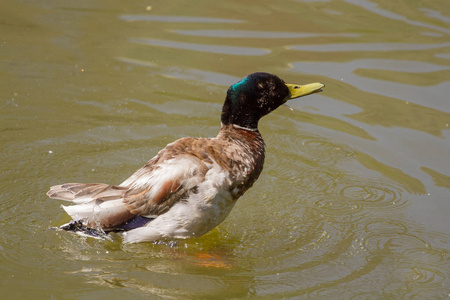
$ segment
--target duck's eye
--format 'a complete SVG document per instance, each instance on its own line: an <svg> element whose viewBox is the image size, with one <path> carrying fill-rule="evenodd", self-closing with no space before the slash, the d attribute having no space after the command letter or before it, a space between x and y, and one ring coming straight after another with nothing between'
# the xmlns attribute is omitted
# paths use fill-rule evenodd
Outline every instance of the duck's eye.
<svg viewBox="0 0 450 300"><path fill-rule="evenodd" d="M294 86L293 89L297 89L301 87L298 86Z"/></svg>

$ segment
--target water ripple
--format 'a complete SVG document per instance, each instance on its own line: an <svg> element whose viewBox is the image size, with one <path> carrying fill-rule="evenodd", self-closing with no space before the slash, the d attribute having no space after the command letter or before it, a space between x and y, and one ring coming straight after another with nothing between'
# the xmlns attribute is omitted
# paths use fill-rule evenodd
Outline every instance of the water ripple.
<svg viewBox="0 0 450 300"><path fill-rule="evenodd" d="M404 223L400 221L383 218L377 218L379 219L374 219L370 221L365 224L365 230L373 235L378 235L376 236L383 235L404 234L407 232L407 228Z"/></svg>
<svg viewBox="0 0 450 300"><path fill-rule="evenodd" d="M403 22L414 26L418 26L428 28L447 33L450 33L450 30L445 28L426 23L422 22L416 21L411 20L402 15L397 14L392 12L378 7L378 4L370 1L364 0L346 0L344 1L354 5L362 7L368 10L373 13L377 14L390 19L398 20Z"/></svg>
<svg viewBox="0 0 450 300"><path fill-rule="evenodd" d="M422 233L412 227L409 221L397 216L409 202L404 189L390 181L360 175L360 169L354 165L359 162L359 155L350 148L312 136L293 137L281 134L276 137L278 147L289 150L282 157L276 156L270 159L278 168L269 170L272 180L269 188L264 188L264 198L257 200L263 202L272 217L260 225L251 225L265 217L246 218L246 224L251 227L259 227L258 231L246 234L241 240L249 243L246 248L235 251L239 264L245 257L254 257L256 252L266 259L253 260L251 266L257 275L252 286L252 293L270 298L287 298L305 295L318 299L331 297L342 299L378 299L400 294L413 294L417 289L405 290L405 286L422 285L420 296L424 298L433 298L436 294L434 287L445 284L446 253L432 248L425 240ZM297 199L284 199L273 207L265 201L283 194L286 187L281 184L273 187L273 179L295 185L299 191ZM360 287L357 292L345 289L347 285ZM274 242L267 246L266 239Z"/></svg>
<svg viewBox="0 0 450 300"><path fill-rule="evenodd" d="M338 198L326 197L315 201L313 204L318 210L323 218L325 218L335 224L342 223L348 223L357 222L367 214L367 212L362 204L358 203L354 203L350 201L346 201L345 199Z"/></svg>
<svg viewBox="0 0 450 300"><path fill-rule="evenodd" d="M173 30L173 32L183 35L192 36L208 37L235 38L251 38L272 39L295 38L329 37L359 37L359 34L341 33L324 34L318 33L291 32L260 31L240 30Z"/></svg>
<svg viewBox="0 0 450 300"><path fill-rule="evenodd" d="M434 18L442 21L448 23L450 23L450 17L448 17L442 14L442 12L437 10L425 8L421 8L418 10L421 10L426 16Z"/></svg>
<svg viewBox="0 0 450 300"><path fill-rule="evenodd" d="M443 79L434 83L432 86L416 86L399 82L395 80L384 80L368 78L356 74L358 70L364 69L373 70L380 70L399 72L425 74L428 72L446 71L448 67L440 65L428 63L409 61L399 61L384 59L358 59L352 61L342 62L329 62L323 63L297 62L292 64L294 70L298 72L304 72L305 69L314 74L328 77L340 81L345 79L345 82L366 92L376 94L379 100L389 104L392 109L397 109L401 106L399 110L399 114L404 114L410 110L414 113L420 109L424 118L430 116L430 121L424 121L420 124L431 124L440 118L449 119L445 113L448 109L448 101L443 92L449 85L447 81ZM391 124L422 130L422 128L412 124L397 124L391 120ZM426 107L421 105L409 106L404 106L405 101L410 104L417 103L423 103L423 99L428 99ZM358 100L358 102L352 102L357 106L365 108L369 105L363 101ZM408 119L404 117L396 116L396 120ZM402 99L404 101L392 101L392 98ZM383 99L382 96L389 97ZM348 102L346 98L343 102Z"/></svg>
<svg viewBox="0 0 450 300"><path fill-rule="evenodd" d="M235 55L248 56L257 56L266 55L272 52L268 49L263 49L247 47L225 46L219 45L215 45L197 44L180 42L161 40L154 39L148 38L131 38L130 41L134 43L171 48L187 50L194 51L205 52L219 54Z"/></svg>
<svg viewBox="0 0 450 300"><path fill-rule="evenodd" d="M341 163L343 159L348 159L356 156L356 152L344 145L334 143L330 141L315 137L311 137L309 138L304 138L300 139L303 153L309 157L314 161L320 162L321 165L333 165L337 163Z"/></svg>
<svg viewBox="0 0 450 300"><path fill-rule="evenodd" d="M359 202L363 203L367 207L374 207L386 209L390 209L393 207L402 207L407 204L407 200L401 196L403 191L399 188L395 186L389 184L383 183L373 183L370 182L366 183L347 183L340 191L340 195L348 199Z"/></svg>
<svg viewBox="0 0 450 300"><path fill-rule="evenodd" d="M289 49L296 50L318 52L353 52L368 51L372 52L379 51L407 51L416 50L414 51L423 50L445 48L450 46L450 43L426 44L418 44L396 43L338 43L334 44L330 44L322 45L318 44L314 45L299 45L289 46Z"/></svg>
<svg viewBox="0 0 450 300"><path fill-rule="evenodd" d="M329 193L335 189L339 180L342 175L338 172L334 172L331 170L326 170L318 168L311 168L305 170L299 177L298 184L304 187L309 193L318 192L325 193Z"/></svg>
<svg viewBox="0 0 450 300"><path fill-rule="evenodd" d="M125 21L132 22L139 21L156 22L179 23L242 23L245 21L239 20L219 18L197 17L179 16L157 15L123 15L119 18Z"/></svg>

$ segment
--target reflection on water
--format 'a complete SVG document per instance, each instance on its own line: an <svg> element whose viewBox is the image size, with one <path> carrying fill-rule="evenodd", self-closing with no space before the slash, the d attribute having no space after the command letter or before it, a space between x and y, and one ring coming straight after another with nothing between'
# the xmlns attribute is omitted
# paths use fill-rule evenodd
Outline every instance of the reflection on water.
<svg viewBox="0 0 450 300"><path fill-rule="evenodd" d="M134 21L148 21L155 22L178 23L240 23L244 21L237 20L217 18L196 17L180 16L156 15L121 15L120 17L122 20L131 22Z"/></svg>
<svg viewBox="0 0 450 300"><path fill-rule="evenodd" d="M255 3L200 1L194 6L182 1L144 5L140 3L59 2L57 6L24 1L19 3L6 0L1 16L0 104L1 144L0 239L0 291L9 297L68 298L94 299L111 297L127 299L168 298L238 298L242 297L336 299L426 299L447 298L450 292L448 197L450 186L448 157L450 113L448 94L450 67L447 0L430 2L342 1L268 1ZM260 129L267 143L266 167L254 187L239 201L229 218L217 229L198 239L123 245L117 235L111 241L91 239L49 229L68 221L59 203L45 198L48 187L65 181L119 183L171 141L184 136L215 136L220 125L220 111L227 87L253 71L270 71L290 82L322 81L327 85L323 93L291 102L292 111L283 107L261 121Z"/></svg>
<svg viewBox="0 0 450 300"><path fill-rule="evenodd" d="M270 192L273 187L268 185L265 191L275 197L290 186L295 186L300 193L296 198L300 200L283 198L284 217L288 219L274 227L278 241L273 252L283 250L281 255L271 253L275 259L274 263L260 262L269 273L261 276L261 294L269 293L283 285L282 297L292 297L305 293L318 298L330 296L341 299L352 298L353 292L343 291L342 286L352 286L358 284L358 293L388 297L396 295L403 289L406 282L418 283L414 275L418 269L426 265L426 271L419 276L426 276L430 285L420 292L425 295L444 282L446 270L441 265L446 251L438 251L427 243L423 233L420 229L411 227L409 222L396 217L408 205L407 192L401 186L379 179L373 175L358 176L359 171L354 164L358 154L343 145L335 144L317 137L303 136L293 140L287 134L276 138L280 148L297 150L275 158L276 164L268 173L277 172L278 167L286 171L282 178L292 178L287 185ZM374 278L383 289L376 291L364 283L367 277ZM422 250L424 255L418 262L409 257ZM403 295L414 294L413 290L403 290ZM299 225L307 228L307 232L298 229ZM303 170L299 178L295 175ZM329 158L322 162L321 157ZM295 222L295 218L299 218L299 223ZM396 274L391 277L385 274ZM278 205L272 209L280 209Z"/></svg>
<svg viewBox="0 0 450 300"><path fill-rule="evenodd" d="M316 33L294 32L278 32L258 31L236 30L174 30L173 32L183 35L193 36L210 37L237 38L251 38L268 39L291 38L300 38L323 37L358 37L361 36L357 34L345 33L338 33L330 34Z"/></svg>
<svg viewBox="0 0 450 300"><path fill-rule="evenodd" d="M141 38L133 38L129 40L134 43L147 44L145 45L157 46L188 50L194 51L207 52L211 53L233 55L254 56L265 55L270 53L272 51L265 49L261 49L245 47L220 46L210 45L196 44L167 41L158 40Z"/></svg>
<svg viewBox="0 0 450 300"><path fill-rule="evenodd" d="M424 12L425 15L429 17L435 18L439 20L443 21L447 23L450 23L450 17L443 15L442 12L437 10L425 8L420 8L420 11Z"/></svg>
<svg viewBox="0 0 450 300"><path fill-rule="evenodd" d="M214 72L213 72L196 69L177 68L173 67L169 68L163 68L159 66L152 62L141 60L123 57L117 57L116 59L120 61L125 63L132 64L144 67L160 68L160 73L166 76L175 78L195 81L199 81L205 83L216 85L223 85L228 86L237 82L242 78ZM221 106L216 109L220 110Z"/></svg>
<svg viewBox="0 0 450 300"><path fill-rule="evenodd" d="M354 113L353 118L369 123L410 128L438 135L442 134L441 130L448 129L446 125L450 119L450 113L443 111L449 111L448 103L443 92L450 84L444 79L445 73L434 80L433 86L414 86L397 83L395 78L390 82L359 76L358 73L363 73L366 69L375 70L382 68L390 62L383 60L355 60L347 63L309 63L297 62L292 64L295 71L310 70L317 75L326 76L353 86L354 90L347 92L345 87L341 86L339 95L335 95L342 101L348 102L356 106L364 108L364 112ZM391 62L385 73L395 67L397 77L407 70L402 70L406 62L398 64ZM418 68L426 66L431 70L441 70L440 67L422 63L418 63L418 67L408 66L408 72L414 72ZM423 103L425 98L426 107L417 103ZM419 117L422 122L416 122ZM411 61L411 65L416 64ZM388 112L385 108L389 108Z"/></svg>
<svg viewBox="0 0 450 300"><path fill-rule="evenodd" d="M385 9L380 8L376 2L364 0L344 0L345 2L350 3L354 5L362 7L368 10L372 13L377 14L390 19L398 20L410 25L417 26L425 27L431 29L443 32L448 34L450 33L450 29L445 28L428 23L412 20L404 16ZM435 17L435 15L427 13L428 16ZM447 22L445 18L444 21Z"/></svg>
<svg viewBox="0 0 450 300"><path fill-rule="evenodd" d="M295 45L290 47L290 49L297 50L319 52L339 52L337 51L345 52L368 51L398 51L419 50L436 49L449 47L450 43L434 44L413 44L391 43L354 43L350 44L346 43L339 44L312 45ZM401 61L396 63L402 63Z"/></svg>

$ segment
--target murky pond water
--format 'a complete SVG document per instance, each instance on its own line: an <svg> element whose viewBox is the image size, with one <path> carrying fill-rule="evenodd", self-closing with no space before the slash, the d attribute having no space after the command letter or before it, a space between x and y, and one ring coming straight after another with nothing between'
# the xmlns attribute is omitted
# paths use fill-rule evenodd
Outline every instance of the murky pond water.
<svg viewBox="0 0 450 300"><path fill-rule="evenodd" d="M352 0L294 1L154 1L146 2L112 1L5 1L0 6L0 181L0 294L9 298L68 299L212 298L411 299L449 298L450 292L450 97L450 6L447 0L423 1ZM253 71L269 71L292 83L325 82L324 93L297 100L264 118L259 126L268 147L265 168L255 186L240 199L229 217L218 228L201 238L161 243L121 244L119 238L106 242L48 229L69 220L57 201L44 196L50 185L67 182L104 182L118 184L170 142L183 136L215 136L220 126L220 112L227 87Z"/></svg>

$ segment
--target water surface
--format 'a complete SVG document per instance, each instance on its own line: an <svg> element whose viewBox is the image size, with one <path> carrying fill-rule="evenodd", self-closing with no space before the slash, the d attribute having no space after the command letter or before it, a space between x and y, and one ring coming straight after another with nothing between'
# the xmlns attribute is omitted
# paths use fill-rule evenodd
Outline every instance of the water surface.
<svg viewBox="0 0 450 300"><path fill-rule="evenodd" d="M5 1L0 10L0 179L3 187L0 191L0 294L9 298L70 299L224 298L367 299L447 299L450 294L450 217L450 99L450 8L446 0L426 1L271 1L245 2L239 1L155 2L147 4L116 1ZM189 240L123 245L115 235L111 241L90 239L50 229L69 220L57 201L44 196L51 185L67 182L103 182L119 184L169 142L184 136L215 136L220 126L220 111L228 86L253 71L269 71L292 83L324 82L326 86L323 93L292 101L290 109L283 107L261 121L260 128L267 145L267 159L261 178L239 201L225 222L204 237Z"/></svg>

